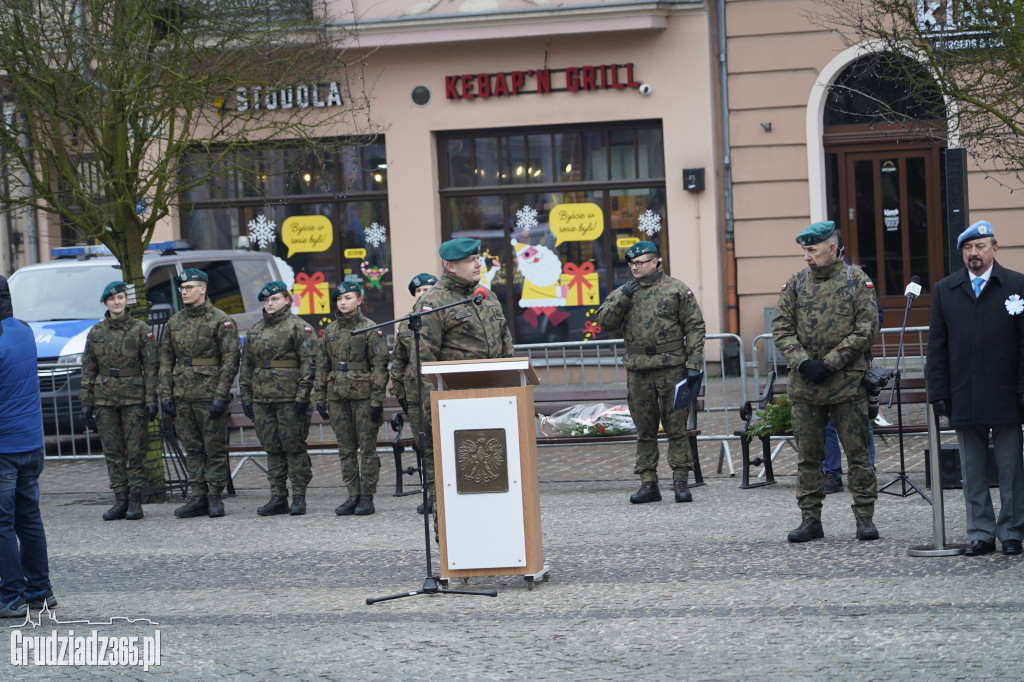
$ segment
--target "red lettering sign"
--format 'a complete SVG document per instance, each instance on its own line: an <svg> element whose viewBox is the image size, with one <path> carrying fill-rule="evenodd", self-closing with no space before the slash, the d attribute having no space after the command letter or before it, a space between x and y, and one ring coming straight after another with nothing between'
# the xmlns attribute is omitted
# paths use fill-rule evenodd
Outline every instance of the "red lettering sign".
<svg viewBox="0 0 1024 682"><path fill-rule="evenodd" d="M521 71L513 71L511 74L512 80L511 95L517 95L519 91L525 83L525 74Z"/></svg>
<svg viewBox="0 0 1024 682"><path fill-rule="evenodd" d="M459 80L459 76L446 76L445 80L446 96L447 99L461 99L458 90Z"/></svg>
<svg viewBox="0 0 1024 682"><path fill-rule="evenodd" d="M570 91L576 91L580 88L578 76L579 70L575 67L569 67L565 70L566 80L566 89Z"/></svg>
<svg viewBox="0 0 1024 682"><path fill-rule="evenodd" d="M551 72L547 69L537 71L537 92L541 94L546 94L551 92Z"/></svg>
<svg viewBox="0 0 1024 682"><path fill-rule="evenodd" d="M492 94L495 96L508 96L508 86L506 80L506 75L500 72L494 76L494 85Z"/></svg>
<svg viewBox="0 0 1024 682"><path fill-rule="evenodd" d="M473 75L464 75L461 77L462 83L462 96L466 99L472 99L476 97L473 90L474 84Z"/></svg>
<svg viewBox="0 0 1024 682"><path fill-rule="evenodd" d="M478 94L479 97L490 97L491 93L490 84L490 79L489 74L483 73L477 74Z"/></svg>

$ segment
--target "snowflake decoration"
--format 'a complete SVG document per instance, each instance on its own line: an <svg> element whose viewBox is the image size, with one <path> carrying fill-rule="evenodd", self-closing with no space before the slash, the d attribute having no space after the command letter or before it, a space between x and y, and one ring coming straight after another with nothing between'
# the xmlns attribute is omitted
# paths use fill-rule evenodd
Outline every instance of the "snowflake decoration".
<svg viewBox="0 0 1024 682"><path fill-rule="evenodd" d="M661 216L649 209L639 216L638 227L639 231L650 237L661 231Z"/></svg>
<svg viewBox="0 0 1024 682"><path fill-rule="evenodd" d="M364 235L367 243L374 247L378 247L387 241L387 228L374 221L366 230Z"/></svg>
<svg viewBox="0 0 1024 682"><path fill-rule="evenodd" d="M269 220L262 213L248 223L249 233L249 238L257 243L260 248L264 248L270 243L274 242L276 238L276 226L274 222Z"/></svg>
<svg viewBox="0 0 1024 682"><path fill-rule="evenodd" d="M535 228L539 225L537 219L538 213L534 208L524 205L516 214L516 227L524 236L528 236L531 229Z"/></svg>
<svg viewBox="0 0 1024 682"><path fill-rule="evenodd" d="M1006 300L1004 304L1009 314L1014 315L1018 315L1024 312L1024 300L1017 294L1013 294Z"/></svg>

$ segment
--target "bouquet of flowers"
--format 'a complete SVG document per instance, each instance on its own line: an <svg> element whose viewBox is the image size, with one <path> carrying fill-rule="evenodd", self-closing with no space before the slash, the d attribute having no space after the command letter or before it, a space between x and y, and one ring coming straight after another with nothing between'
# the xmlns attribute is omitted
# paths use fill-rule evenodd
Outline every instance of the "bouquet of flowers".
<svg viewBox="0 0 1024 682"><path fill-rule="evenodd" d="M757 419L753 421L746 433L747 440L751 440L756 437L787 434L792 433L792 403L786 396L780 396L771 403L763 410L758 411L756 415Z"/></svg>
<svg viewBox="0 0 1024 682"><path fill-rule="evenodd" d="M561 410L550 416L540 418L540 435L559 436L610 436L636 433L636 428L626 405L605 406L602 402L591 405L576 405Z"/></svg>

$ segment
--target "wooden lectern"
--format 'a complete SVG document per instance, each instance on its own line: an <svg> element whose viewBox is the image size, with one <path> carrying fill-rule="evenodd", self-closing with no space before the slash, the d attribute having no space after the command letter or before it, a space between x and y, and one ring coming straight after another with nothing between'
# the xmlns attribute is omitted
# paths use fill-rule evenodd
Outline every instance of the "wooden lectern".
<svg viewBox="0 0 1024 682"><path fill-rule="evenodd" d="M533 385L540 382L527 357L423 363L422 371L435 385L431 400L441 580L492 575L522 575L531 586L539 579L547 579L548 567L544 564L541 532Z"/></svg>

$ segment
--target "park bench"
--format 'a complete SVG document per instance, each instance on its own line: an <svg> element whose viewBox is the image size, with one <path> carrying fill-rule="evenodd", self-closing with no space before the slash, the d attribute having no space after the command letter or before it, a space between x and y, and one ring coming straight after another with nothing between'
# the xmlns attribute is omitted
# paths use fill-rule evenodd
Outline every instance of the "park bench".
<svg viewBox="0 0 1024 682"><path fill-rule="evenodd" d="M758 436L762 447L762 456L754 458L750 457L750 439L746 433L752 425L755 410L763 410L780 397L786 395L787 383L783 380L778 380L777 372L773 370L768 373L756 405L748 400L740 409L740 416L745 425L734 433L740 437L742 456L742 477L741 488L751 488L775 484L772 464L771 437L782 437L792 441L793 433L774 434ZM927 393L924 377L905 378L901 377L898 403L894 398L893 409L903 411L905 418L908 412L905 408L912 406L922 406L927 404ZM904 421L902 429L903 435L928 435L928 424L923 418L919 418L915 415L908 421ZM894 423L887 425L873 425L874 435L898 435L900 431L898 420ZM750 484L750 468L764 465L765 481ZM889 393L892 383L881 391L880 403L884 405L888 404ZM896 418L896 414L890 412L890 418ZM920 416L926 414L922 409Z"/></svg>

